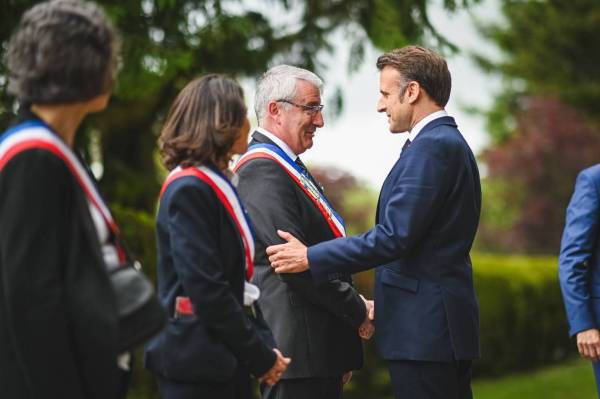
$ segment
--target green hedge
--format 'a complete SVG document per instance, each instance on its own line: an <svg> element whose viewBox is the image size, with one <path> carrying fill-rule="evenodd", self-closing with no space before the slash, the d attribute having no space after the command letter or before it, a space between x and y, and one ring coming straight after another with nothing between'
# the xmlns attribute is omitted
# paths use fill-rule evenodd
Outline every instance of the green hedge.
<svg viewBox="0 0 600 399"><path fill-rule="evenodd" d="M482 359L475 361L474 376L492 376L531 368L553 362L561 361L574 353L575 347L567 334L567 325L557 277L557 261L555 257L535 257L475 254L473 258L474 280L480 304L481 314L481 337ZM151 278L155 279L155 250L154 215L118 207L112 209L133 252L142 260L144 270ZM389 379L384 362L376 356L374 343L370 341L365 344L365 368L355 374L355 378L347 388L345 397L349 399L371 397L384 398L390 395ZM139 362L141 357L138 349L137 369L133 377L133 388L128 398L145 398L150 399L158 397L155 384L150 374L143 370ZM372 298L373 275L371 271L356 275L354 280L360 291Z"/></svg>
<svg viewBox="0 0 600 399"><path fill-rule="evenodd" d="M530 368L552 362L563 360L575 351L575 346L569 338L566 317L558 280L557 261L556 257L536 257L485 255L480 254L473 258L475 284L480 302L482 359L477 362L475 370L477 374L495 375L512 371Z"/></svg>

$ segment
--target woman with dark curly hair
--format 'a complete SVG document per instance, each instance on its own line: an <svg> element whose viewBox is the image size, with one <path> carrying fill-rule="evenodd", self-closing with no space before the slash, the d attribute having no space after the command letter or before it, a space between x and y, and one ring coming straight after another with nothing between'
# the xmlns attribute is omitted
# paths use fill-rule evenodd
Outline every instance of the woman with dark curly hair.
<svg viewBox="0 0 600 399"><path fill-rule="evenodd" d="M147 345L145 357L145 366L157 374L161 391L165 399L220 398L251 398L250 373L268 385L276 384L289 362L274 346L273 339L254 301L259 297L258 288L249 283L253 270L254 240L250 223L229 178L228 165L232 155L246 151L249 128L242 90L236 82L220 75L207 75L188 84L176 98L160 136L159 143L164 162L170 172L162 189L157 220L158 270L159 297L172 317L166 329Z"/></svg>
<svg viewBox="0 0 600 399"><path fill-rule="evenodd" d="M21 106L18 123L0 136L0 396L9 398L111 399L123 394L117 362L117 312L114 294L106 267L117 266L125 259L115 239L116 226L85 167L72 149L78 127L87 114L103 110L107 104L115 77L117 61L116 33L100 8L92 3L73 0L56 0L38 4L24 14L8 44L7 63L9 74L9 91L16 96Z"/></svg>

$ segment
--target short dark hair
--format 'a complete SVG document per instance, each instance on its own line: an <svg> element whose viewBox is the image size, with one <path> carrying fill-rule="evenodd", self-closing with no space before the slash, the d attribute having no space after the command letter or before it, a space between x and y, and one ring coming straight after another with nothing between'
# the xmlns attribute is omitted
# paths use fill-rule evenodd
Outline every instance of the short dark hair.
<svg viewBox="0 0 600 399"><path fill-rule="evenodd" d="M51 104L70 103L88 100L111 90L115 80L118 58L118 41L117 34L100 7L94 3L80 0L53 0L38 4L25 12L9 42L6 56L9 73L9 92L17 97L22 103Z"/></svg>
<svg viewBox="0 0 600 399"><path fill-rule="evenodd" d="M171 107L165 123L162 129L158 142L165 166L170 170L179 165L183 167L194 166L211 163L220 168L226 167L231 155L231 149L239 135L247 114L247 108L244 102L243 91L237 82L222 75L214 74L209 74L195 80L186 85L178 95Z"/></svg>
<svg viewBox="0 0 600 399"><path fill-rule="evenodd" d="M444 58L430 49L424 48L419 46L411 45L399 49L395 49L380 56L377 61L377 67L380 71L388 65L399 71L404 81L401 85L406 85L410 81L416 81L439 106L444 107L448 102L451 90L451 76L446 62Z"/></svg>

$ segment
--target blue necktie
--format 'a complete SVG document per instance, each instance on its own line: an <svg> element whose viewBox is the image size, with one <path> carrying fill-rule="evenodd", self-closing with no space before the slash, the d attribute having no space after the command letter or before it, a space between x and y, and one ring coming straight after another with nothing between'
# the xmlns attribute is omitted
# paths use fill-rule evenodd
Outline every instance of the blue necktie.
<svg viewBox="0 0 600 399"><path fill-rule="evenodd" d="M404 151L409 147L411 143L410 139L406 139L406 140L401 150L401 152L400 157Z"/></svg>

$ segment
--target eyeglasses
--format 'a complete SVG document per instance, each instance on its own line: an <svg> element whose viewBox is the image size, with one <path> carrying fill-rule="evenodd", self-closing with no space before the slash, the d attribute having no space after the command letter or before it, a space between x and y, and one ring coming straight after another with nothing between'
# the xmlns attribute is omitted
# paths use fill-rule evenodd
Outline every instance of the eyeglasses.
<svg viewBox="0 0 600 399"><path fill-rule="evenodd" d="M324 106L323 104L315 105L307 105L297 104L288 100L282 99L278 99L280 100L276 100L276 102L281 102L289 104L294 106L300 108L305 111L309 114L314 116L315 115L323 110Z"/></svg>

